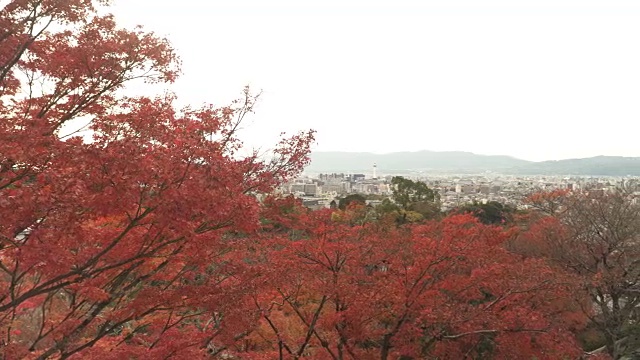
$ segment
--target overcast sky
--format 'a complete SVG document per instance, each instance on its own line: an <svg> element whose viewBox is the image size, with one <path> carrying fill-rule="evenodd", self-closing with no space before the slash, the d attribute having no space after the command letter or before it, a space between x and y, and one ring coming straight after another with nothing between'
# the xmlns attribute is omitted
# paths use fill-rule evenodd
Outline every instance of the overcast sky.
<svg viewBox="0 0 640 360"><path fill-rule="evenodd" d="M245 83L263 92L262 100L242 135L249 145L267 148L281 132L312 128L318 131L316 150L385 152L427 150L458 150L486 154L505 154L529 160L559 159L603 155L640 156L640 0L514 0L494 1L472 0L401 1L295 0L283 1L251 0L115 0L112 10L125 26L140 24L170 39L182 57L184 74L173 88L182 101L194 104L208 102L222 105L240 94Z"/></svg>

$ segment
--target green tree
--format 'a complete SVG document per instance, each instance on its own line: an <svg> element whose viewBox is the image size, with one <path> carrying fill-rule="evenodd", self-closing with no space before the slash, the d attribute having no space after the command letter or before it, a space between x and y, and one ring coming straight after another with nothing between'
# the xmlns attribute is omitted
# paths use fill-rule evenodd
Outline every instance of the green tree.
<svg viewBox="0 0 640 360"><path fill-rule="evenodd" d="M516 209L511 206L503 204L497 201L491 201L483 204L476 201L472 203L466 204L452 211L455 213L470 213L480 220L484 224L501 224L510 222Z"/></svg>
<svg viewBox="0 0 640 360"><path fill-rule="evenodd" d="M392 198L397 205L403 210L416 212L428 219L436 216L440 211L440 201L439 194L432 189L428 187L426 183L419 181L414 181L400 176L392 177L393 193Z"/></svg>
<svg viewBox="0 0 640 360"><path fill-rule="evenodd" d="M337 209L338 207L337 202L334 200L333 199L330 203L330 208L333 209Z"/></svg>
<svg viewBox="0 0 640 360"><path fill-rule="evenodd" d="M391 182L393 186L393 200L401 207L406 210L409 210L414 204L422 202L434 202L439 201L439 195L430 188L424 182L407 179L401 176L394 176Z"/></svg>
<svg viewBox="0 0 640 360"><path fill-rule="evenodd" d="M389 213L396 212L400 210L397 204L396 204L388 198L386 198L382 200L382 202L376 208L377 211L383 214Z"/></svg>
<svg viewBox="0 0 640 360"><path fill-rule="evenodd" d="M342 210L346 209L350 203L357 203L362 205L366 205L366 199L363 195L359 194L350 194L343 198L339 199L338 208Z"/></svg>

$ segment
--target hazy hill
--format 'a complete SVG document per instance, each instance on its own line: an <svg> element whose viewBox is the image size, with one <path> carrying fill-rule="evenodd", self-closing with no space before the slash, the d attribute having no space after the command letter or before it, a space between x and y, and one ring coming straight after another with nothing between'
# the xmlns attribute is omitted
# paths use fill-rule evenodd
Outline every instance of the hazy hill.
<svg viewBox="0 0 640 360"><path fill-rule="evenodd" d="M632 175L633 176L640 176L640 157L604 156L596 156L598 157L565 160L537 162L531 163L524 166L512 169L513 173L526 174L557 174L580 175L597 175L620 176Z"/></svg>
<svg viewBox="0 0 640 360"><path fill-rule="evenodd" d="M378 154L359 152L312 152L311 157L312 161L308 171L363 171L370 172L374 163L383 171L406 170L430 170L449 171L453 170L482 171L489 169L506 169L528 164L528 161L506 156L495 156L479 155L468 152L449 152L420 151L416 152L399 152L383 154Z"/></svg>
<svg viewBox="0 0 640 360"><path fill-rule="evenodd" d="M617 176L630 175L640 176L640 158L630 157L601 156L590 158L553 161L533 162L506 156L479 155L468 152L449 152L419 151L417 152L399 152L383 154L379 154L360 152L312 152L311 157L312 162L306 170L310 172L358 172L370 174L375 163L381 173L397 173L419 171L431 171L439 173L478 173L488 171L510 174L607 175Z"/></svg>

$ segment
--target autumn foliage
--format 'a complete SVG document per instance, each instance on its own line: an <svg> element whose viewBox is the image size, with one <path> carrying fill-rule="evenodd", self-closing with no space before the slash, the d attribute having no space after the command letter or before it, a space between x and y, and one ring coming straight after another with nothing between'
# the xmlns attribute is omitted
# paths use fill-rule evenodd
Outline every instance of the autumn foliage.
<svg viewBox="0 0 640 360"><path fill-rule="evenodd" d="M586 321L573 300L578 275L555 266L544 256L526 256L505 246L520 230L481 224L471 215L453 215L442 220L400 225L375 219L365 208L310 212L293 199L264 196L305 167L314 132L302 132L282 139L266 159L243 149L236 130L243 118L253 110L256 98L246 88L239 100L224 107L175 108L175 96L168 93L158 98L123 96L120 90L133 81L146 81L162 86L177 79L180 62L167 41L141 29L121 29L111 15L99 15L96 9L110 1L73 0L13 0L0 10L0 359L168 359L201 358L274 359L279 358L348 359L577 358L582 352L573 335ZM67 129L72 126L90 131L90 139Z"/></svg>
<svg viewBox="0 0 640 360"><path fill-rule="evenodd" d="M322 211L307 214L302 213L301 227L271 232L265 230L252 247L253 280L255 309L260 316L260 324L247 351L271 351L273 357L298 358L305 355L320 359L398 359L445 358L450 359L486 357L508 359L529 356L544 359L573 358L582 353L569 330L583 326L583 317L575 313L565 301L571 292L572 277L561 277L543 261L534 259L524 261L518 256L510 253L501 245L514 234L501 228L483 225L470 215L459 215L419 225L396 228L381 228L375 223L353 226Z"/></svg>
<svg viewBox="0 0 640 360"><path fill-rule="evenodd" d="M640 298L640 241L640 204L634 193L624 188L614 190L606 191L599 189L570 192L552 192L535 194L527 200L539 211L533 213L520 237L511 244L514 251L529 257L542 258L576 276L580 281L579 291L574 294L574 301L589 319L589 325L596 339L587 341L598 345L593 351L597 354L607 354L617 360L640 350L640 331L638 327Z"/></svg>
<svg viewBox="0 0 640 360"><path fill-rule="evenodd" d="M261 160L257 155L239 156L236 151L242 146L235 132L241 119L252 110L254 98L247 90L239 101L229 106L175 109L172 95L156 98L121 96L118 91L135 78L159 83L174 81L179 69L177 59L167 41L138 29L132 31L118 28L111 16L97 16L92 0L19 0L11 2L0 11L0 250L0 311L1 349L6 359L37 358L66 358L82 355L134 358L142 354L156 359L186 351L202 352L217 338L233 338L245 315L235 304L241 290L237 266L224 260L235 241L225 235L231 231L254 231L258 223L258 204L253 193L269 191L283 179L299 171L305 163L312 133L301 133L276 144L271 160ZM87 124L93 135L91 141L60 132L64 125L74 121ZM237 327L225 328L221 322L235 322Z"/></svg>

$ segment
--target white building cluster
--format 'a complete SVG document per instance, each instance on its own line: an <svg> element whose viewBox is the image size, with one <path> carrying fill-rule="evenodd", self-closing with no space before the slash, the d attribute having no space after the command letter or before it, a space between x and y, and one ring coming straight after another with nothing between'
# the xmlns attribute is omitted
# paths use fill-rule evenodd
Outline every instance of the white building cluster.
<svg viewBox="0 0 640 360"><path fill-rule="evenodd" d="M591 189L597 191L606 191L623 186L631 189L640 200L640 178L632 177L541 176L525 176L493 174L472 175L436 174L426 175L422 173L412 174L380 174L375 164L370 174L354 173L332 173L301 177L283 185L278 191L283 194L292 194L302 199L304 203L313 208L330 207L331 202L350 194L361 194L379 200L386 197L390 197L392 193L391 180L394 175L398 175L424 182L439 194L442 210L446 211L473 201L484 203L494 201L524 209L523 198L535 192L559 189L577 190L582 189Z"/></svg>

